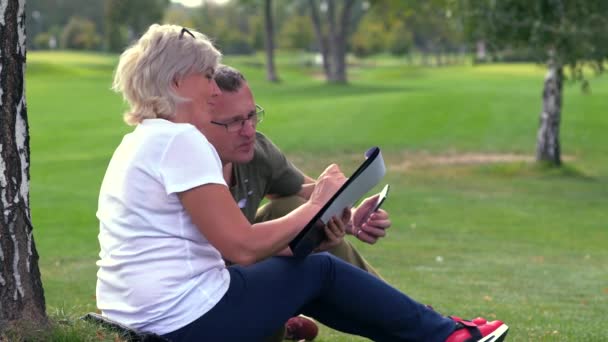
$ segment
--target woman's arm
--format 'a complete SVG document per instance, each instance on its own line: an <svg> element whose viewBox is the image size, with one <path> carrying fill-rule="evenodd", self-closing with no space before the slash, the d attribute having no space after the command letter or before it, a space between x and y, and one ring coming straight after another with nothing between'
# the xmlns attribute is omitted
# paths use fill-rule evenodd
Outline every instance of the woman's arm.
<svg viewBox="0 0 608 342"><path fill-rule="evenodd" d="M319 178L309 201L287 215L275 220L259 223L252 226L243 215L226 187L218 184L205 184L180 193L179 197L186 210L194 223L210 242L224 257L233 262L243 265L247 265L276 254L285 248L288 244L331 197L345 181L344 176L336 165L330 165Z"/></svg>

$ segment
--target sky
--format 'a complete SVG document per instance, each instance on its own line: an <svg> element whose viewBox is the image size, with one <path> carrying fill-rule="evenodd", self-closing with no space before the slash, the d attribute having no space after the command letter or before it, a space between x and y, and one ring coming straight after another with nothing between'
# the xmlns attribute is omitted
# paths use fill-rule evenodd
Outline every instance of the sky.
<svg viewBox="0 0 608 342"><path fill-rule="evenodd" d="M195 7L201 5L201 3L205 0L171 0L171 2L178 3L180 3L185 6L190 7ZM228 1L229 0L206 0L208 1L212 1L218 3L224 3Z"/></svg>

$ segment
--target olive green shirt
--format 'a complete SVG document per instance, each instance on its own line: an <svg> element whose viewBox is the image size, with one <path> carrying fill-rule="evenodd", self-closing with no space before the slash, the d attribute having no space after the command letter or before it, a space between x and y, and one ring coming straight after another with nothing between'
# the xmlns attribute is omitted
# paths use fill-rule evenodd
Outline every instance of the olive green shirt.
<svg viewBox="0 0 608 342"><path fill-rule="evenodd" d="M285 155L265 136L258 131L257 133L253 160L248 163L240 164L233 163L233 174L232 183L230 190L239 207L252 224L255 218L256 212L265 196L269 194L281 197L294 195L300 191L304 180L302 172L286 159Z"/></svg>

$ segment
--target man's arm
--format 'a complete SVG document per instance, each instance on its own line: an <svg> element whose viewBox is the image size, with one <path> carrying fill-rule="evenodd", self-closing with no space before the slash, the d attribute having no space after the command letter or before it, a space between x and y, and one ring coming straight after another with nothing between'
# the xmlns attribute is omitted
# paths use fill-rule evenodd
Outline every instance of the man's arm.
<svg viewBox="0 0 608 342"><path fill-rule="evenodd" d="M308 176L304 174L302 174L304 178L304 181L300 190L297 194L299 196L307 200L309 199L314 189L315 185L315 180Z"/></svg>

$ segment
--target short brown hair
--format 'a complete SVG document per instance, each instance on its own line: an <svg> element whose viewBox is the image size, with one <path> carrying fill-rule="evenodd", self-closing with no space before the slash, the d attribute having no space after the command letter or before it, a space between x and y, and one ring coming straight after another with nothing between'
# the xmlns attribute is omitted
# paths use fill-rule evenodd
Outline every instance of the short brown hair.
<svg viewBox="0 0 608 342"><path fill-rule="evenodd" d="M236 69L226 65L219 65L216 69L214 74L214 78L217 84L221 91L232 92L238 91L246 80L242 73Z"/></svg>

